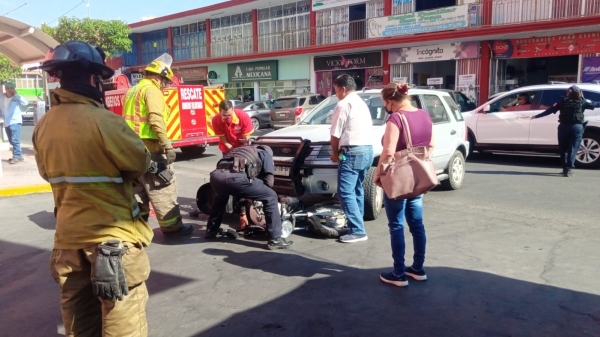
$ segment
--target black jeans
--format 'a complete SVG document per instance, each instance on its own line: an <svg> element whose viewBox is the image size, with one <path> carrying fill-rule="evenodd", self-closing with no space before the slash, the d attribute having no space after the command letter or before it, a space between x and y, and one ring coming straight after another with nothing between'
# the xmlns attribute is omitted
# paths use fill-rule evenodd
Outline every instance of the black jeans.
<svg viewBox="0 0 600 337"><path fill-rule="evenodd" d="M581 144L584 128L582 124L569 124L561 123L558 127L558 140L562 165L563 169L568 170L574 168L577 153Z"/></svg>
<svg viewBox="0 0 600 337"><path fill-rule="evenodd" d="M207 222L207 231L217 231L221 225L224 212L230 196L261 201L265 215L266 225L272 239L280 238L282 234L282 229L281 216L278 207L278 198L276 192L259 179L254 179L251 183L245 173L233 173L227 170L218 170L213 171L210 175L210 182L213 189L217 194L213 202L211 213Z"/></svg>

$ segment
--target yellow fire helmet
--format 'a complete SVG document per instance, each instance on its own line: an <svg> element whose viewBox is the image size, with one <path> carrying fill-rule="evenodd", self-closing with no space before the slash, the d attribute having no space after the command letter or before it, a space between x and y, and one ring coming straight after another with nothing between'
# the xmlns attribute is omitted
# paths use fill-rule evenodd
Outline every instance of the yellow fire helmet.
<svg viewBox="0 0 600 337"><path fill-rule="evenodd" d="M169 54L165 53L159 57L154 60L149 64L147 66L144 71L153 73L158 74L163 77L169 81L172 81L174 74L171 68L172 63L173 59Z"/></svg>

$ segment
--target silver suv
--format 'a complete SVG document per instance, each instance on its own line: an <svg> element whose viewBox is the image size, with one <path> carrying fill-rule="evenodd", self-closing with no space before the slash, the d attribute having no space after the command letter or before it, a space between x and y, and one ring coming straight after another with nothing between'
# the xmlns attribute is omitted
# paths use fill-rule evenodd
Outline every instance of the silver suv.
<svg viewBox="0 0 600 337"><path fill-rule="evenodd" d="M274 100L273 105L270 111L270 125L275 130L283 128L296 124L302 116L306 116L315 107L324 100L327 98L325 96L318 94L309 94L305 95L281 97Z"/></svg>
<svg viewBox="0 0 600 337"><path fill-rule="evenodd" d="M331 153L330 137L331 117L338 99L334 96L326 99L313 109L299 124L269 133L262 137L257 138L254 144L267 144L273 149L275 164L275 189L278 194L295 197L300 197L305 195L334 196L337 190L337 182L338 164L330 161ZM409 94L414 106L428 111L433 119L436 144L433 160L436 171L443 187L454 190L460 188L463 182L465 173L465 159L469 151L466 128L459 108L451 96L446 92L434 90L410 89ZM372 142L375 158L373 163L367 174L364 185L365 191L365 220L374 220L379 216L383 202L383 190L372 182L382 148L381 142L388 116L383 105L380 90L366 90L358 93L370 109L373 123Z"/></svg>

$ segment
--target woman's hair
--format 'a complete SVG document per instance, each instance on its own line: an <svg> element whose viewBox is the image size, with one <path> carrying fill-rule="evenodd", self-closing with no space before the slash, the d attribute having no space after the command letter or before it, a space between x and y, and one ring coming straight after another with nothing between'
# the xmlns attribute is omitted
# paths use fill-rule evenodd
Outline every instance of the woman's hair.
<svg viewBox="0 0 600 337"><path fill-rule="evenodd" d="M582 97L582 92L580 91L574 91L569 89L567 92L567 98L575 100L581 99Z"/></svg>
<svg viewBox="0 0 600 337"><path fill-rule="evenodd" d="M407 98L409 88L408 84L400 84L392 82L385 87L381 92L382 98L387 101L395 101L400 102L406 98Z"/></svg>

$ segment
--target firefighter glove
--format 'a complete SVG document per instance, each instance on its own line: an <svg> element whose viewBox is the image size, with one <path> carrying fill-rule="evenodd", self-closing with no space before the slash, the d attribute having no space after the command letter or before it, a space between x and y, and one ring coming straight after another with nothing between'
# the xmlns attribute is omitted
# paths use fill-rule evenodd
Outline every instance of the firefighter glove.
<svg viewBox="0 0 600 337"><path fill-rule="evenodd" d="M172 148L166 150L167 164L168 165L170 165L175 162L176 157L176 153L174 149Z"/></svg>
<svg viewBox="0 0 600 337"><path fill-rule="evenodd" d="M122 262L122 257L128 249L123 246L119 240L110 240L106 242L99 244L97 249L98 255L95 262L92 278L93 288L94 295L103 299L114 302L122 300L124 296L128 294L128 288L125 273Z"/></svg>

